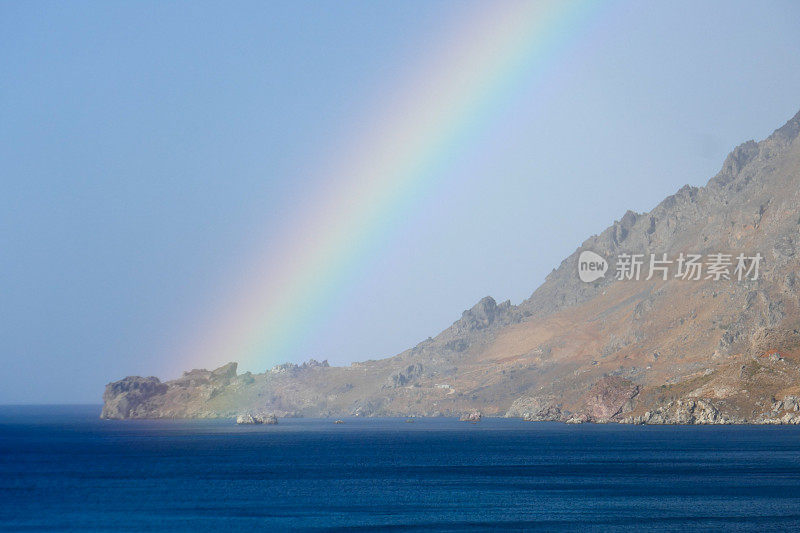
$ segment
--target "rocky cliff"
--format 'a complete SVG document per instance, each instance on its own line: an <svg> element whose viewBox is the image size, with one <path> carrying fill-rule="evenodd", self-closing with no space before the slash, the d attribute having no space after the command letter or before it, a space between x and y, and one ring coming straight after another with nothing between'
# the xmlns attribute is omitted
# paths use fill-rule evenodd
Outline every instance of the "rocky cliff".
<svg viewBox="0 0 800 533"><path fill-rule="evenodd" d="M653 423L799 423L796 398L800 396L800 301L798 297L800 253L800 113L762 142L749 141L736 148L705 187L684 187L647 213L629 212L600 234L589 238L556 268L530 297L517 306L484 298L443 332L396 356L339 367L313 361L300 365L284 364L260 374L237 374L235 362L213 371L193 370L176 380L163 383L156 378L129 377L106 386L102 417L113 418L232 416L243 411L268 412L283 416L453 416L476 410L488 416L512 416L538 420ZM695 254L706 258L721 253L733 261L727 276L685 279L675 271L645 279L616 279L615 271L623 254L673 258ZM611 262L607 276L587 284L578 278L578 257L588 249ZM738 254L763 257L758 274L739 280L733 270Z"/></svg>

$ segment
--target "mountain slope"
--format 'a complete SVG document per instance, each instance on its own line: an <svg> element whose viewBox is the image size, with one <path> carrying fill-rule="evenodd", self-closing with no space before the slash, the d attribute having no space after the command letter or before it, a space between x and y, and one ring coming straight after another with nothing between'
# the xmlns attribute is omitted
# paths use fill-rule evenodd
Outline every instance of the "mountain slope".
<svg viewBox="0 0 800 533"><path fill-rule="evenodd" d="M107 385L102 416L109 418L231 416L243 410L269 411L284 416L325 416L454 415L474 408L495 416L521 416L531 419L657 423L794 422L800 394L800 308L798 275L800 226L800 113L764 141L743 143L728 156L720 172L703 188L685 186L648 213L629 212L600 234L589 238L554 270L529 299L516 306L484 298L445 331L396 356L337 368L312 361L303 365L282 365L262 374L236 374L235 363L212 372L197 369L172 382L162 383L155 378L132 377ZM624 253L676 257L682 254L762 255L758 279L690 281L674 277L635 281L614 279L614 259ZM586 250L594 251L612 262L606 277L591 283L582 283L577 274L579 254Z"/></svg>

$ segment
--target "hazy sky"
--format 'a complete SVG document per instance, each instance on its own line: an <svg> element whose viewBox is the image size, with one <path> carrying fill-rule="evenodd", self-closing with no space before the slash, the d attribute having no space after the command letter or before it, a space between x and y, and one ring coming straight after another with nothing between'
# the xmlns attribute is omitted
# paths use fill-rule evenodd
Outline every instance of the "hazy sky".
<svg viewBox="0 0 800 533"><path fill-rule="evenodd" d="M286 225L316 191L336 187L336 177L315 174L310 163L325 157L369 110L391 105L392 86L403 83L460 12L477 7L467 2L3 2L0 14L0 402L99 402L105 382L133 374L175 377L193 358L175 355L210 326L202 317L225 315L229 292L248 289L238 276L255 254L291 231ZM743 140L764 138L800 109L800 2L700 2L694 1L611 3L603 7L559 52L542 85L519 84L442 170L441 185L411 204L386 230L368 258L358 262L318 319L282 355L265 357L260 371L282 360L329 359L333 364L393 355L444 329L484 295L519 303L588 236L598 233L629 209L646 211L685 184L702 185L718 171L726 154ZM219 353L220 365L236 355Z"/></svg>

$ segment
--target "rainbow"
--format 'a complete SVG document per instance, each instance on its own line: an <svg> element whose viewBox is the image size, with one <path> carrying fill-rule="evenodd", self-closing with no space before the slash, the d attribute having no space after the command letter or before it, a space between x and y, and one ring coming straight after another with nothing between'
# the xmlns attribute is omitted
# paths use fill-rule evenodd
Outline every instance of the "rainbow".
<svg viewBox="0 0 800 533"><path fill-rule="evenodd" d="M326 315L349 276L365 262L397 223L399 217L435 187L443 172L464 150L471 135L482 129L515 92L531 90L530 83L545 85L549 73L559 65L559 59L581 35L600 6L596 1L479 2L468 12L413 71L404 73L403 87L365 113L369 126L347 136L347 150L321 168L324 185L285 227L292 228L256 256L244 278L242 294L235 295L196 339L196 345L183 351L192 363L210 366L232 360L240 361L241 369L259 371L284 359L294 342Z"/></svg>

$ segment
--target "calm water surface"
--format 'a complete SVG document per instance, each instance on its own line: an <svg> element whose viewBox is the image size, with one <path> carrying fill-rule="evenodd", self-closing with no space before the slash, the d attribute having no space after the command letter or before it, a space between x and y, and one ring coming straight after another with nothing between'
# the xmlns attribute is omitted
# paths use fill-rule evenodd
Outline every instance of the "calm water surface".
<svg viewBox="0 0 800 533"><path fill-rule="evenodd" d="M346 424L334 425L332 420L281 419L278 426L237 426L230 421L99 421L99 406L53 407L0 407L0 529L12 531L62 530L195 531L363 528L369 530L385 528L429 530L489 530L499 528L586 531L643 530L800 531L800 427L641 427L610 425L569 425L490 419L473 425L449 419L421 419L412 424L400 420L346 419Z"/></svg>

